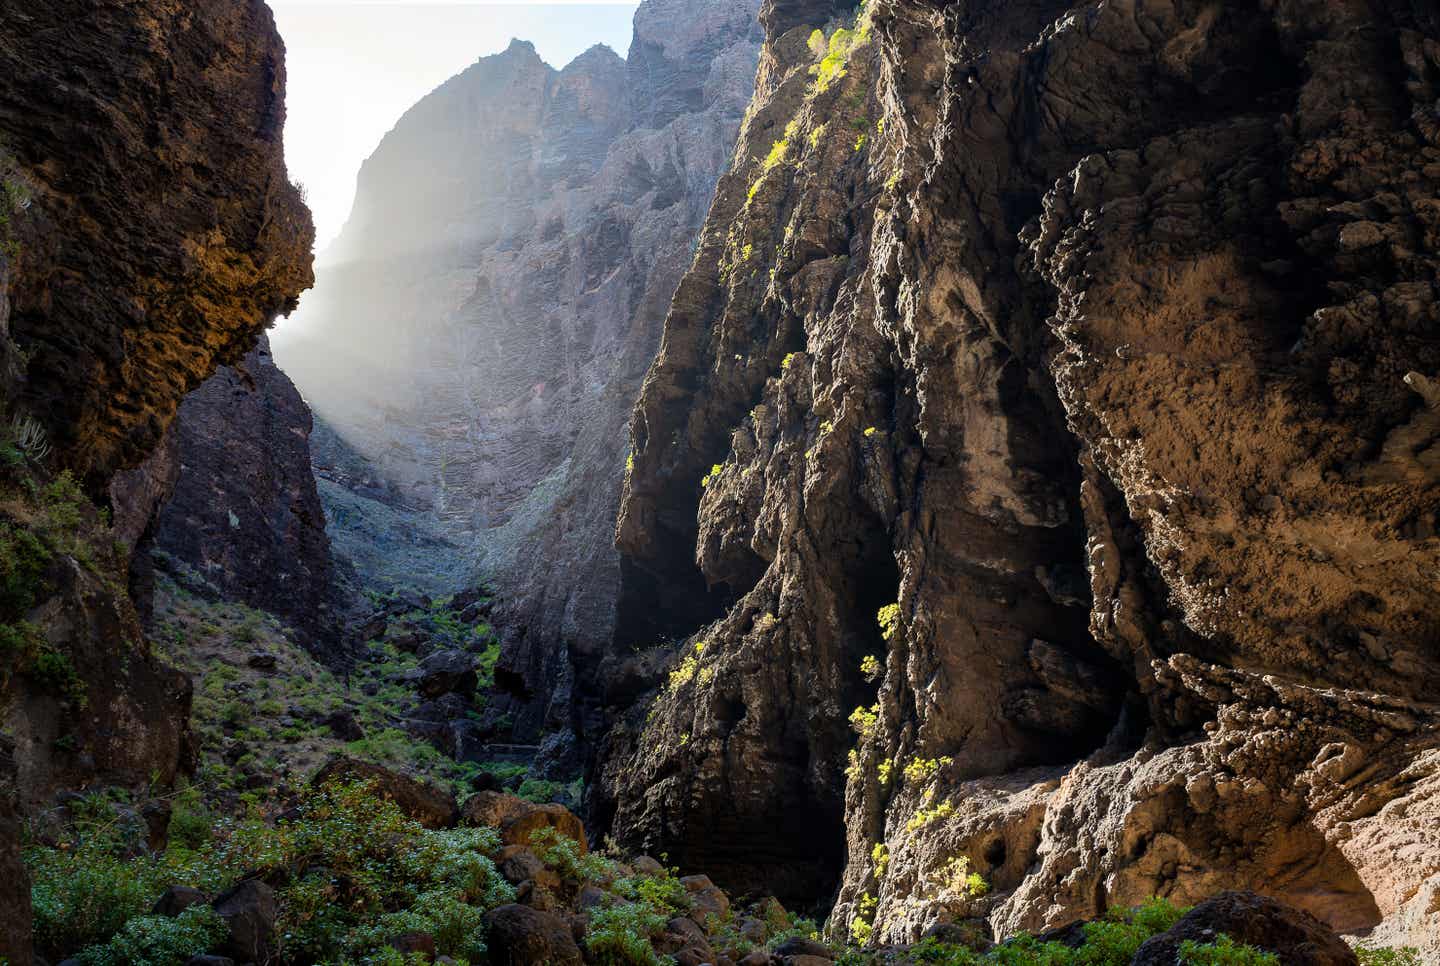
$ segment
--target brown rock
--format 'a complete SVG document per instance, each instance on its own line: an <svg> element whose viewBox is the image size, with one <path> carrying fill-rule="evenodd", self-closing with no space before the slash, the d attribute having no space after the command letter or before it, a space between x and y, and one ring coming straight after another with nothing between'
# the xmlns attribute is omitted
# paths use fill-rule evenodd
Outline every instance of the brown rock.
<svg viewBox="0 0 1440 966"><path fill-rule="evenodd" d="M561 916L516 904L499 906L485 915L485 920L488 932L490 957L495 966L581 966L583 959L573 937L570 925Z"/></svg>
<svg viewBox="0 0 1440 966"><path fill-rule="evenodd" d="M245 880L215 898L213 905L216 913L226 926L226 935L220 952L244 962L266 963L275 947L275 927L277 911L275 894L269 886L257 880Z"/></svg>
<svg viewBox="0 0 1440 966"><path fill-rule="evenodd" d="M157 445L183 395L210 376L218 364L237 362L276 315L289 309L311 281L312 227L307 209L285 173L282 143L285 79L283 47L268 8L238 0L166 1L140 8L87 0L61 0L43 5L5 0L0 19L27 27L9 31L0 42L0 70L10 81L0 112L0 132L30 193L15 264L10 265L7 333L30 357L23 387L6 378L10 403L46 422L59 464L73 466L100 492L114 471L137 463ZM172 150L151 151L145 139L163 130ZM67 38L63 50L49 45L58 30Z"/></svg>
<svg viewBox="0 0 1440 966"><path fill-rule="evenodd" d="M414 954L422 954L433 961L436 953L436 942L433 936L427 933L411 931L390 938L387 942L387 946L408 957Z"/></svg>
<svg viewBox="0 0 1440 966"><path fill-rule="evenodd" d="M873 24L826 91L814 79L807 3L770 0L757 94L638 401L616 535L623 562L615 647L589 685L609 705L597 744L591 809L625 845L659 850L727 886L814 899L842 881L829 928L840 937L873 895L879 942L912 942L937 919L986 915L1001 935L1043 930L1164 895L1188 904L1230 888L1264 892L1348 931L1370 930L1436 958L1440 850L1432 834L1440 781L1426 724L1437 701L1440 466L1440 344L1426 337L1440 313L1432 286L1440 130L1434 119L1436 18L1418 6L1308 0L1285 7L1179 4L974 4L955 22L912 0L868 8ZM644 692L632 642L679 640Z"/></svg>
<svg viewBox="0 0 1440 966"><path fill-rule="evenodd" d="M824 943L802 937L797 936L787 939L773 950L775 955L791 959L800 958L818 959L829 961L834 960L834 954Z"/></svg>
<svg viewBox="0 0 1440 966"><path fill-rule="evenodd" d="M496 860L497 867L506 880L516 885L524 881L537 878L547 871L544 864L529 847L518 845L507 845L501 851Z"/></svg>
<svg viewBox="0 0 1440 966"><path fill-rule="evenodd" d="M170 886L155 903L151 911L153 915L177 916L190 906L206 902L206 896L199 890L184 886Z"/></svg>
<svg viewBox="0 0 1440 966"><path fill-rule="evenodd" d="M533 832L542 828L552 828L575 841L582 855L589 851L583 825L568 809L556 804L538 805L505 793L485 791L478 792L466 800L461 818L465 824L475 826L491 826L500 829L502 841L508 845L529 845Z"/></svg>
<svg viewBox="0 0 1440 966"><path fill-rule="evenodd" d="M1145 942L1135 956L1132 966L1169 966L1177 960L1180 944L1186 940L1210 944L1222 933L1236 942L1275 953L1283 966L1356 966L1358 960L1354 951L1329 928L1309 914L1253 893L1225 892L1196 906L1168 931Z"/></svg>
<svg viewBox="0 0 1440 966"><path fill-rule="evenodd" d="M225 599L244 603L280 617L302 632L302 643L322 658L332 656L339 641L338 599L328 537L311 464L312 414L296 388L273 361L267 336L233 366L226 366L184 399L171 432L181 470L153 531L153 543L163 553L162 566L183 577L184 570L201 575Z"/></svg>

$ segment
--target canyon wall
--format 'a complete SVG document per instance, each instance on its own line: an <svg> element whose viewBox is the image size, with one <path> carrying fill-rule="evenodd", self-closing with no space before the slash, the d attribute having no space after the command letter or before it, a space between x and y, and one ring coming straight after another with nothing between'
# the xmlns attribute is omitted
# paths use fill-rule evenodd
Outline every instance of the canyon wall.
<svg viewBox="0 0 1440 966"><path fill-rule="evenodd" d="M57 789L112 785L140 788L169 784L188 758L189 681L155 659L126 590L130 550L151 523L171 475L164 469L117 482L113 521L105 508L115 476L143 462L163 439L182 397L225 363L237 363L276 314L289 308L310 280L312 223L283 163L284 51L264 0L158 0L141 5L88 0L0 0L0 188L0 385L7 406L0 530L5 656L0 672L5 729L0 857L7 882L23 884L0 895L0 955L28 963L28 895L18 863L12 805L26 811L51 799Z"/></svg>
<svg viewBox="0 0 1440 966"><path fill-rule="evenodd" d="M161 563L198 592L253 606L282 618L302 635L301 643L312 653L333 658L339 655L342 605L311 459L312 415L291 381L273 362L267 337L234 366L225 366L183 401L171 431L178 471L171 495L153 528L151 541Z"/></svg>
<svg viewBox="0 0 1440 966"><path fill-rule="evenodd" d="M512 717L521 741L547 740L545 769L569 778L579 769L571 717L572 654L596 654L611 641L619 576L611 532L626 460L625 421L660 336L660 325L730 151L751 91L759 39L755 0L648 0L638 8L629 60L596 46L557 72L520 40L449 81L410 110L365 164L347 228L322 260L317 287L295 321L302 338L277 345L277 354L323 422L314 454L336 548L373 584L410 583L439 594L484 577L499 590L504 647L497 678L509 695L491 708Z"/></svg>
<svg viewBox="0 0 1440 966"><path fill-rule="evenodd" d="M617 524L623 576L615 647L585 673L576 704L606 722L589 789L596 826L729 885L836 904L830 929L866 940L912 940L934 922L981 918L998 934L1044 929L1162 894L1186 903L1225 887L1263 890L1345 929L1440 955L1440 848L1431 831L1440 808L1440 536L1440 318L1435 301L1440 155L1440 25L1430 4L1360 0L1042 2L874 0L865 8L768 0L757 92L631 421L632 456Z"/></svg>

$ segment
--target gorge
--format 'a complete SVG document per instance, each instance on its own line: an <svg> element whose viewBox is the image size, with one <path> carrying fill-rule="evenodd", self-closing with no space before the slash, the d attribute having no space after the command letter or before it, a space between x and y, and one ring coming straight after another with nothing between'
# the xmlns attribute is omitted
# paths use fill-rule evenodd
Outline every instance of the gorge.
<svg viewBox="0 0 1440 966"><path fill-rule="evenodd" d="M1424 0L867 0L642 0L626 58L598 45L557 71L520 38L416 103L366 162L346 229L314 260L311 218L283 163L285 49L264 0L0 2L0 380L6 401L0 508L0 958L13 962L399 962L780 964L863 963L1440 963L1440 259L1440 11Z"/></svg>

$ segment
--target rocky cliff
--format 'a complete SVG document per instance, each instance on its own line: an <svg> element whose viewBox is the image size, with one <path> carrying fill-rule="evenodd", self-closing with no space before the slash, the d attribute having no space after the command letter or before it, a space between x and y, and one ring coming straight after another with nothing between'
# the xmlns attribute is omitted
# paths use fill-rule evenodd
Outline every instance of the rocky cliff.
<svg viewBox="0 0 1440 966"><path fill-rule="evenodd" d="M236 362L253 344L256 333L310 283L310 215L285 175L280 143L285 114L283 48L262 0L117 5L71 0L40 5L10 0L0 9L6 28L0 47L0 66L9 80L0 94L0 137L25 199L23 216L10 219L16 247L8 266L8 348L4 362L6 396L48 427L58 462L83 474L95 493L113 471L138 462L157 444L181 397L209 376L217 363Z"/></svg>
<svg viewBox="0 0 1440 966"><path fill-rule="evenodd" d="M1055 926L1158 894L1189 902L1222 888L1252 888L1287 900L1338 927L1439 952L1440 851L1432 832L1440 802L1437 664L1440 660L1440 500L1435 190L1440 173L1440 25L1430 4L1359 0L959 3L874 0L864 8L768 0L757 92L637 406L617 536L624 560L616 646L578 701L610 710L591 789L594 818L628 844L660 849L728 884L838 902L830 928L863 940L910 940L935 922L981 917L997 934Z"/></svg>
<svg viewBox="0 0 1440 966"><path fill-rule="evenodd" d="M572 775L579 766L569 743L571 652L595 653L611 641L619 577L611 533L626 456L624 424L658 339L665 308L691 257L692 245L751 92L759 36L753 0L648 0L639 7L629 60L597 46L557 72L526 42L480 61L413 107L362 169L354 210L342 236L322 260L319 283L297 322L310 344L281 344L276 351L328 428L315 452L337 548L376 582L418 583L430 591L454 590L478 573L497 584L508 609L498 622L508 633L500 671L522 739L553 733L554 770Z"/></svg>
<svg viewBox="0 0 1440 966"><path fill-rule="evenodd" d="M290 306L310 280L311 220L282 163L284 51L263 0L159 0L141 5L72 0L41 4L4 0L0 4L0 188L0 382L5 400L0 537L4 655L0 676L7 738L4 775L14 774L22 809L48 801L60 787L165 785L185 763L189 682L155 659L125 588L130 548L152 522L169 477L162 468L116 489L114 516L92 502L109 502L112 477L146 458L162 439L182 397L223 363L238 361L273 317ZM28 963L28 899L22 887L0 896L1 950L14 963ZM0 789L6 801L0 855L7 883L25 881L15 869L9 791Z"/></svg>
<svg viewBox="0 0 1440 966"><path fill-rule="evenodd" d="M153 547L162 561L200 591L268 611L302 632L305 646L318 655L338 655L342 607L311 460L312 415L290 379L275 366L265 337L237 365L224 367L183 401L172 431L179 468L173 490L153 530Z"/></svg>

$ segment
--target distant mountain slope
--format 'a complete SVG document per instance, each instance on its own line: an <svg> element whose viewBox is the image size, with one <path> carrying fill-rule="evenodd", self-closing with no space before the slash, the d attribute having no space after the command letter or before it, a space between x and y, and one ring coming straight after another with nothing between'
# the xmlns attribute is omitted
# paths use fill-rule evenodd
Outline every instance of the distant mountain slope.
<svg viewBox="0 0 1440 966"><path fill-rule="evenodd" d="M362 169L354 210L340 238L322 259L318 284L302 308L304 343L277 344L277 354L328 430L316 436L316 460L336 546L369 578L382 585L400 576L430 591L454 589L476 573L496 582L508 609L498 622L507 632L502 679L516 683L513 713L521 735L551 734L556 770L572 772L579 762L568 742L571 651L596 653L610 641L619 576L612 529L626 460L625 421L660 336L660 326L732 147L753 83L759 36L755 0L648 0L638 9L629 61L596 46L558 72L542 62L530 44L519 41L447 82L407 113ZM427 559L408 574L397 573L393 551Z"/></svg>

